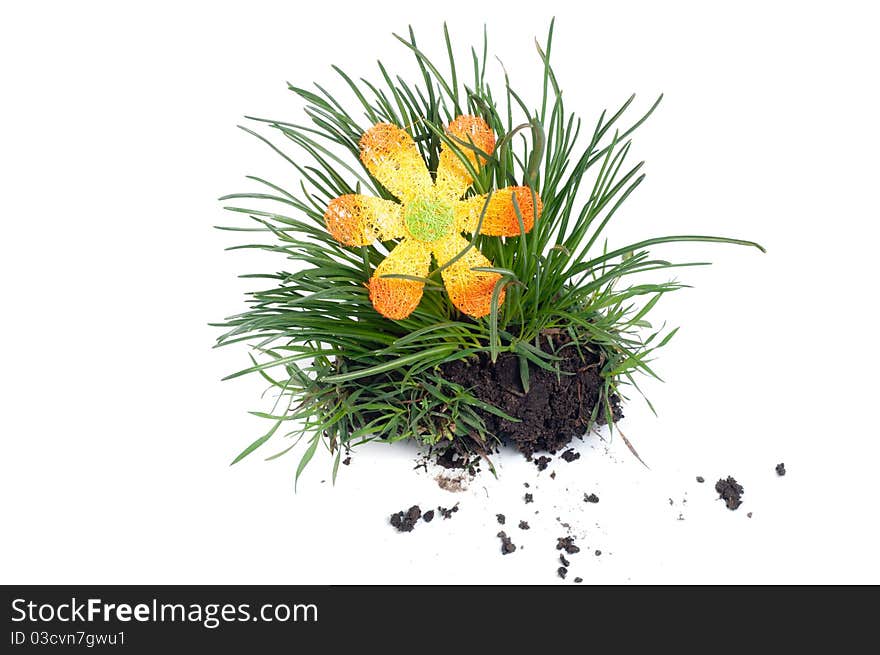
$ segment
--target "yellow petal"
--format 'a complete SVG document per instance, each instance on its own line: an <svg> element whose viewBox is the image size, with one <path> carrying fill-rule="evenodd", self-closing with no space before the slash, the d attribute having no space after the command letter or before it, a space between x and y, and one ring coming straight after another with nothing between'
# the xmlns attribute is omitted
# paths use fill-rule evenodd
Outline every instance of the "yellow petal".
<svg viewBox="0 0 880 655"><path fill-rule="evenodd" d="M485 158L477 155L470 147L475 147L490 155L495 151L495 135L484 119L476 116L462 115L451 122L445 131L476 171L484 163ZM473 182L471 175L454 150L444 143L441 150L436 181L436 189L439 196L449 200L459 200Z"/></svg>
<svg viewBox="0 0 880 655"><path fill-rule="evenodd" d="M431 253L427 245L412 239L403 239L380 264L368 284L369 296L376 310L385 317L397 320L404 319L414 311L422 298L424 283L416 280L382 277L389 274L426 277L429 270Z"/></svg>
<svg viewBox="0 0 880 655"><path fill-rule="evenodd" d="M492 294L501 276L497 273L471 270L476 267L491 267L491 262L478 250L472 247L454 263L440 272L452 303L462 312L472 317L477 318L488 315L490 311ZM455 234L433 243L433 251L439 265L443 266L468 246L469 242L459 234ZM502 290L499 297L499 307L504 299L504 291Z"/></svg>
<svg viewBox="0 0 880 655"><path fill-rule="evenodd" d="M519 186L501 189L493 193L485 213L481 227L481 234L492 236L519 236L521 232L513 201L514 195L520 211L526 233L530 232L536 219L540 217L542 210L542 202L537 193L533 196L530 187ZM456 229L460 232L474 232L478 224L481 213L486 202L487 195L480 195L458 202L454 206Z"/></svg>
<svg viewBox="0 0 880 655"><path fill-rule="evenodd" d="M404 236L403 207L395 202L365 195L349 194L334 199L329 203L324 215L328 231L340 242L349 246L362 246L371 244L377 239L384 241Z"/></svg>
<svg viewBox="0 0 880 655"><path fill-rule="evenodd" d="M431 177L415 143L408 133L396 126L388 123L378 123L364 133L360 141L360 158L371 174L390 192L404 202L409 202L420 196L428 195L432 187Z"/></svg>

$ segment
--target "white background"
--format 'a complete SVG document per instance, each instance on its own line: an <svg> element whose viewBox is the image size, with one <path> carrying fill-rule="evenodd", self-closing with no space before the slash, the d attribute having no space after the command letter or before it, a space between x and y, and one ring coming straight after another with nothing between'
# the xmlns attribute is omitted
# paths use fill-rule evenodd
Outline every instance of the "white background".
<svg viewBox="0 0 880 655"><path fill-rule="evenodd" d="M0 239L2 420L0 578L3 583L102 583L555 582L557 515L589 550L575 555L570 575L596 582L879 582L876 473L880 464L876 415L876 254L878 161L877 18L870 3L595 3L541 3L513 11L513 2L432 3L243 3L6 3L0 15L2 235ZM299 122L301 107L284 83L334 82L329 65L376 78L375 58L411 72L407 52L390 36L412 23L423 47L443 61L441 22L447 20L464 64L486 21L491 51L502 59L516 86L534 98L541 68L532 44L557 15L554 62L568 102L590 122L635 91L637 112L665 91L662 107L635 136L634 157L646 160L647 179L619 215L611 237L619 241L669 233L709 233L756 239L769 253L726 246L657 250L670 258L712 259L716 265L683 275L695 287L661 303L658 316L683 328L656 364L666 382L645 385L660 417L635 400L621 426L651 468L642 468L617 438L607 446L594 435L578 446L582 459L540 473L513 452L499 456L500 480L484 474L460 495L442 491L425 471L413 471L415 449L377 445L359 450L331 488L329 459L319 453L293 492L294 456L267 463L255 456L230 469L231 458L266 427L246 410L262 409L259 380L219 381L247 363L245 348L210 349L218 332L206 323L241 310L248 283L236 275L284 267L269 254L224 253L236 240L210 226L231 221L215 198L248 188L246 173L292 184L292 173L267 148L234 127L247 114ZM387 523L387 514L415 503L427 507L461 502L456 516L398 535ZM730 512L716 499L711 483L730 473L747 487L741 510ZM519 551L502 558L493 515L502 511ZM532 481L536 503L522 505L523 481ZM587 506L579 497L595 490L602 502ZM790 473L779 479L772 469L784 460ZM517 530L518 519L530 520L532 531Z"/></svg>

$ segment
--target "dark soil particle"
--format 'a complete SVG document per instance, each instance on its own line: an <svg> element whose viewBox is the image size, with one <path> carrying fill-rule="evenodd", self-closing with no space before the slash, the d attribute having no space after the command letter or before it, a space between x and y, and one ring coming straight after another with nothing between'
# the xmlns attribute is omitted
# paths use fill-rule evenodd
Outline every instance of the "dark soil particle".
<svg viewBox="0 0 880 655"><path fill-rule="evenodd" d="M558 538L558 542L556 548L558 550L564 550L568 555L574 554L580 552L580 548L574 544L574 538L569 536L565 537Z"/></svg>
<svg viewBox="0 0 880 655"><path fill-rule="evenodd" d="M431 522L434 518L435 514L434 510L429 510L423 514L422 519L427 523Z"/></svg>
<svg viewBox="0 0 880 655"><path fill-rule="evenodd" d="M529 488L530 486L531 485L527 482L525 482L523 483L525 488Z"/></svg>
<svg viewBox="0 0 880 655"><path fill-rule="evenodd" d="M560 578L565 579L565 578L567 574L568 570L566 567L562 566L557 569L557 573Z"/></svg>
<svg viewBox="0 0 880 655"><path fill-rule="evenodd" d="M546 469L552 460L550 457L542 455L535 459L534 462L538 470L538 471L542 471Z"/></svg>
<svg viewBox="0 0 880 655"><path fill-rule="evenodd" d="M529 524L525 521L521 520L519 523L518 527L523 530L529 530L530 528Z"/></svg>
<svg viewBox="0 0 880 655"><path fill-rule="evenodd" d="M601 556L602 555L602 551L597 549L594 553L596 557L597 556Z"/></svg>
<svg viewBox="0 0 880 655"><path fill-rule="evenodd" d="M501 551L503 555L509 554L516 551L517 547L507 535L504 531L500 531L496 536L501 539L502 543Z"/></svg>
<svg viewBox="0 0 880 655"><path fill-rule="evenodd" d="M524 502L527 504L532 503L534 500L533 495L530 493L526 493L524 496Z"/></svg>
<svg viewBox="0 0 880 655"><path fill-rule="evenodd" d="M469 465L469 460L468 456L461 453L453 446L449 446L437 455L436 459L436 463L442 467L448 469L466 469Z"/></svg>
<svg viewBox="0 0 880 655"><path fill-rule="evenodd" d="M705 482L705 480L703 476L696 476L696 482L701 484Z"/></svg>
<svg viewBox="0 0 880 655"><path fill-rule="evenodd" d="M416 523L422 515L420 508L416 505L405 512L400 511L391 515L390 520L391 525L401 532L411 532L414 528Z"/></svg>
<svg viewBox="0 0 880 655"><path fill-rule="evenodd" d="M570 463L580 458L581 454L571 449L567 449L561 456L562 459Z"/></svg>
<svg viewBox="0 0 880 655"><path fill-rule="evenodd" d="M590 503L594 503L594 504L599 502L599 497L594 493L586 494L585 492L584 497L584 502Z"/></svg>
<svg viewBox="0 0 880 655"><path fill-rule="evenodd" d="M780 463L776 465L775 469L778 476L785 476L786 474L786 470L785 465L784 463Z"/></svg>
<svg viewBox="0 0 880 655"><path fill-rule="evenodd" d="M496 514L496 517L497 521L500 525L504 525L506 520L506 518L504 514Z"/></svg>
<svg viewBox="0 0 880 655"><path fill-rule="evenodd" d="M450 519L454 513L458 512L458 502L451 508L438 507L438 511L444 519Z"/></svg>
<svg viewBox="0 0 880 655"><path fill-rule="evenodd" d="M579 584L583 582L583 578L579 577L575 577L574 579L574 583L578 583Z"/></svg>
<svg viewBox="0 0 880 655"><path fill-rule="evenodd" d="M742 504L741 497L744 493L744 489L732 476L728 476L727 479L719 479L715 485L715 489L719 494L720 498L724 500L729 510L736 510Z"/></svg>
<svg viewBox="0 0 880 655"><path fill-rule="evenodd" d="M559 559L560 563L564 566L567 567L570 565L570 561L562 554L560 554Z"/></svg>
<svg viewBox="0 0 880 655"><path fill-rule="evenodd" d="M552 471L550 475L551 480L556 478L556 474L555 471Z"/></svg>
<svg viewBox="0 0 880 655"><path fill-rule="evenodd" d="M351 461L351 457L349 455L342 460L342 464L347 466L350 465Z"/></svg>
<svg viewBox="0 0 880 655"><path fill-rule="evenodd" d="M600 374L605 356L586 347L576 348L565 335L544 333L540 341L541 348L561 358L558 363L561 370L572 375L559 375L529 363L529 392L524 391L520 371L520 358L516 353L502 352L493 365L488 354L482 353L468 360L456 360L441 366L441 374L447 380L468 388L477 399L495 406L519 421L511 421L478 408L474 408L484 421L489 432L512 443L527 457L538 451L557 452L576 436L581 436L587 431L594 408L605 400L603 396L604 381ZM609 400L612 418L616 422L622 418L619 397L611 396ZM598 424L604 423L606 413L602 407L596 413Z"/></svg>

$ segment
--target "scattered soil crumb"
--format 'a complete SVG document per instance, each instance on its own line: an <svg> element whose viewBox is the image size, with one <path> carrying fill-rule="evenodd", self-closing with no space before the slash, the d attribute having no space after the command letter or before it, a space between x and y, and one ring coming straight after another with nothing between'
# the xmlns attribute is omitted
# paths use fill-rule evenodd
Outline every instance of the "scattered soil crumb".
<svg viewBox="0 0 880 655"><path fill-rule="evenodd" d="M683 514L680 513L677 519L679 521L683 521L685 520Z"/></svg>
<svg viewBox="0 0 880 655"><path fill-rule="evenodd" d="M598 503L599 501L599 497L594 493L586 494L585 492L584 497L584 502L589 503Z"/></svg>
<svg viewBox="0 0 880 655"><path fill-rule="evenodd" d="M434 510L429 510L423 514L422 519L427 523L431 522L434 518L435 514Z"/></svg>
<svg viewBox="0 0 880 655"><path fill-rule="evenodd" d="M701 484L705 482L705 480L703 476L698 476L700 475L696 476L696 482Z"/></svg>
<svg viewBox="0 0 880 655"><path fill-rule="evenodd" d="M342 464L347 466L350 465L351 461L351 457L349 455L342 460Z"/></svg>
<svg viewBox="0 0 880 655"><path fill-rule="evenodd" d="M565 578L567 574L568 570L566 567L562 566L557 569L557 573L560 578L565 579Z"/></svg>
<svg viewBox="0 0 880 655"><path fill-rule="evenodd" d="M784 463L780 463L776 465L775 469L778 476L785 476L786 474L786 470L785 465Z"/></svg>
<svg viewBox="0 0 880 655"><path fill-rule="evenodd" d="M504 514L496 514L496 518L497 522L501 525L505 525L506 518Z"/></svg>
<svg viewBox="0 0 880 655"><path fill-rule="evenodd" d="M523 483L525 488L529 488L530 486L531 485L527 482L525 482Z"/></svg>
<svg viewBox="0 0 880 655"><path fill-rule="evenodd" d="M556 548L558 550L564 550L568 555L574 554L580 552L580 548L574 544L575 538L568 536L564 537L558 538L558 542Z"/></svg>
<svg viewBox="0 0 880 655"><path fill-rule="evenodd" d="M602 551L597 549L594 554L596 555L594 556L600 556L602 555Z"/></svg>
<svg viewBox="0 0 880 655"><path fill-rule="evenodd" d="M575 577L574 579L574 583L578 583L579 584L583 582L583 578L579 577Z"/></svg>
<svg viewBox="0 0 880 655"><path fill-rule="evenodd" d="M467 487L467 482L464 475L460 474L456 475L448 476L441 473L435 479L435 480L440 488L446 491L456 493L464 491Z"/></svg>
<svg viewBox="0 0 880 655"><path fill-rule="evenodd" d="M674 502L672 498L668 498L668 502L670 506L673 506L674 504Z"/></svg>
<svg viewBox="0 0 880 655"><path fill-rule="evenodd" d="M413 468L413 470L423 469L427 474L428 470L428 454L423 453L415 460L416 464Z"/></svg>
<svg viewBox="0 0 880 655"><path fill-rule="evenodd" d="M729 510L736 510L742 503L741 497L744 493L744 489L732 476L728 476L727 479L719 479L715 485L715 489L719 494L720 498L724 500Z"/></svg>
<svg viewBox="0 0 880 655"><path fill-rule="evenodd" d="M542 471L546 469L552 460L550 457L542 455L535 459L534 458L534 462L538 470L538 471Z"/></svg>
<svg viewBox="0 0 880 655"><path fill-rule="evenodd" d="M422 515L421 510L416 504L406 511L400 511L391 515L390 520L391 525L401 532L409 532L413 530L416 523Z"/></svg>
<svg viewBox="0 0 880 655"><path fill-rule="evenodd" d="M503 555L505 555L513 552L517 549L516 545L512 543L512 541L507 535L504 531L500 531L496 536L501 539L502 543L501 551Z"/></svg>
<svg viewBox="0 0 880 655"><path fill-rule="evenodd" d="M753 514L752 512L748 512L747 515L748 518L752 518Z"/></svg>
<svg viewBox="0 0 880 655"><path fill-rule="evenodd" d="M458 512L459 508L459 503L457 503L451 508L438 507L438 511L444 519L448 519L452 517L453 513Z"/></svg>
<svg viewBox="0 0 880 655"><path fill-rule="evenodd" d="M529 525L526 521L522 520L519 523L518 527L523 530L527 530L531 528L530 527Z"/></svg>
<svg viewBox="0 0 880 655"><path fill-rule="evenodd" d="M556 472L554 471L552 471L549 477L552 479L555 479L556 477Z"/></svg>
<svg viewBox="0 0 880 655"><path fill-rule="evenodd" d="M562 459L569 463L570 463L580 458L580 453L572 449L567 449L561 456Z"/></svg>
<svg viewBox="0 0 880 655"><path fill-rule="evenodd" d="M570 561L562 554L559 555L559 560L562 565L566 567L570 566Z"/></svg>
<svg viewBox="0 0 880 655"><path fill-rule="evenodd" d="M524 496L524 502L527 504L532 503L534 500L533 495L530 493L526 493Z"/></svg>

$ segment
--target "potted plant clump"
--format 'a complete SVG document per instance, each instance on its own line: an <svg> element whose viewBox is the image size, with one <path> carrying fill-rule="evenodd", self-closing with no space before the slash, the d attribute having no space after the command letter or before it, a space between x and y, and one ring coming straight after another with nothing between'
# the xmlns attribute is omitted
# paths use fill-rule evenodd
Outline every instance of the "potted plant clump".
<svg viewBox="0 0 880 655"><path fill-rule="evenodd" d="M252 365L229 376L260 375L277 396L271 411L257 413L269 420L269 430L240 453L236 462L273 440L281 443L271 457L286 453L304 439L296 477L321 447L334 456L334 479L343 453L364 442L414 440L435 448L487 455L499 443L510 442L525 454L555 450L599 424L614 425L637 374L654 375L646 358L675 334L651 328L650 314L660 297L684 286L675 280L631 283L633 276L652 271L665 279L674 267L689 265L656 258L648 249L662 244L691 241L759 245L736 239L697 235L653 236L619 247L606 243L605 229L644 177L641 163L630 163L631 135L658 106L660 99L635 119L624 118L633 100L587 124L564 108L562 90L549 62L553 25L544 46L537 49L542 63L542 92L537 99L524 99L511 86L505 73L501 85L489 86L485 43L471 54L466 71L458 66L444 26L448 58L442 65L424 55L413 37L397 37L415 58L420 73L414 81L395 75L380 63L377 81L355 80L335 69L350 92L351 104L316 84L313 90L289 86L306 103L303 123L251 118L275 132L280 144L245 127L288 161L296 179L281 182L252 177L259 190L225 196L229 210L248 216L251 225L225 228L259 235L259 242L235 247L264 249L279 257L271 272L253 275L264 287L250 294L248 309L225 320L219 344L250 343Z"/></svg>

